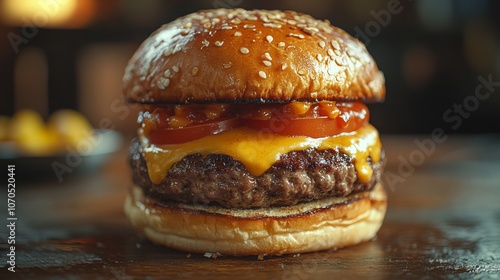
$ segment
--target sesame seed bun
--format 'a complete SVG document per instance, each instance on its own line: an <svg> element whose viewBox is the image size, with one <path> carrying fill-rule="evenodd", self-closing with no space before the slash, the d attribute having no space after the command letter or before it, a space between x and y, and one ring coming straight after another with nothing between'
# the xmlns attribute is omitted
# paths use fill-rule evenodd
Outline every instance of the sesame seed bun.
<svg viewBox="0 0 500 280"><path fill-rule="evenodd" d="M153 242L183 251L232 255L278 255L317 251L354 245L372 239L382 225L387 206L386 194L380 182L383 165L382 148L377 130L368 123L369 112L361 102L381 102L385 96L384 77L362 43L328 22L290 11L277 11L216 9L197 12L178 19L161 27L146 39L129 61L123 78L124 96L129 103L141 103L144 111L139 115L140 128L129 157L133 175L133 186L123 208L131 223ZM320 102L316 104L306 104L304 114L290 111L288 115L277 108L302 105L294 102L283 106L224 105L212 103L286 103L291 101ZM209 107L229 109L213 118ZM314 134L301 130L302 126L317 128ZM326 131L325 127L340 124L336 132ZM320 113L323 105L331 107L330 114ZM179 106L186 104L208 104L212 106ZM295 131L281 134L285 127ZM280 129L275 122L284 119ZM268 121L269 128L258 125ZM270 117L260 119L253 115Z"/></svg>
<svg viewBox="0 0 500 280"><path fill-rule="evenodd" d="M202 11L185 16L163 26L153 33L139 48L128 63L123 80L124 92L127 101L137 103L174 103L178 104L199 103L254 103L259 102L280 103L294 100L301 101L316 101L320 100L380 102L385 98L384 77L362 43L342 30L333 26L327 21L319 21L309 16L288 11L236 10L217 9Z"/></svg>
<svg viewBox="0 0 500 280"><path fill-rule="evenodd" d="M189 205L181 203L160 204L155 200L144 196L140 187L135 187L127 198L124 207L126 215L133 225L140 230L152 241L176 249L194 253L216 253L239 256L252 255L277 255L308 252L349 246L372 239L382 224L387 207L386 194L380 183L373 190L340 198L328 198L294 206L254 209L225 209L213 206L197 205Z"/></svg>

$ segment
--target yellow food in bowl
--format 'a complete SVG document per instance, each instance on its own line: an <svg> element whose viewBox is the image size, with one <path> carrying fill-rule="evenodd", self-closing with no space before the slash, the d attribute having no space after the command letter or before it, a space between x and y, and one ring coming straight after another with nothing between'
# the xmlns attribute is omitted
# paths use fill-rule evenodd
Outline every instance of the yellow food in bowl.
<svg viewBox="0 0 500 280"><path fill-rule="evenodd" d="M83 115L78 112L71 110L66 109L54 113L50 118L48 122L48 128L54 131L62 137L64 141L68 144L73 148L77 149L80 142L90 140L93 136L93 131L92 127L88 121Z"/></svg>
<svg viewBox="0 0 500 280"><path fill-rule="evenodd" d="M31 110L21 110L14 115L11 122L10 129L10 139L14 141L18 141L23 139L32 137L34 133L37 134L45 129L45 125L44 121L40 115L36 112Z"/></svg>
<svg viewBox="0 0 500 280"><path fill-rule="evenodd" d="M56 112L50 116L49 120L46 124L40 114L32 110L22 110L18 112L10 119L8 117L0 116L0 140L14 142L19 151L25 154L36 155L48 155L63 152L69 147L76 149L81 141L87 141L94 136L92 126L82 114L76 111L65 109Z"/></svg>

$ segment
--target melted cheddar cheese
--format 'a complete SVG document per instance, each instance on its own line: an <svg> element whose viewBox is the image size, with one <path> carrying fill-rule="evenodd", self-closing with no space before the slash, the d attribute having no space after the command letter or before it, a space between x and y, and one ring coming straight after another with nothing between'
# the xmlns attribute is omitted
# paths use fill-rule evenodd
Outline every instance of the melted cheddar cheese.
<svg viewBox="0 0 500 280"><path fill-rule="evenodd" d="M227 155L242 163L252 175L257 176L261 175L275 163L282 155L292 151L314 148L320 150L337 148L352 158L357 172L358 179L362 182L370 181L373 171L367 161L369 156L374 163L380 160L381 145L378 132L374 127L368 124L353 132L340 134L332 137L314 138L298 136L292 137L262 132L245 127L241 127L215 135L209 136L185 143L168 145L151 145L140 128L139 135L143 148L143 153L148 169L149 177L153 183L158 184L166 177L170 168L176 163L186 156L198 153L204 156L211 154L222 154Z"/></svg>

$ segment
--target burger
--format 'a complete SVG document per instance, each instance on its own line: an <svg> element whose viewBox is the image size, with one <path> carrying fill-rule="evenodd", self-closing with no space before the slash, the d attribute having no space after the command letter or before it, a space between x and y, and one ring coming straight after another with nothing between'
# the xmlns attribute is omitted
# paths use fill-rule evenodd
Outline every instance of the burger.
<svg viewBox="0 0 500 280"><path fill-rule="evenodd" d="M233 9L216 9L200 11L177 19L159 28L146 39L131 58L125 70L123 84L125 100L140 105L138 136L131 144L129 159L134 183L124 205L125 212L132 225L155 243L191 253L213 253L238 256L294 254L349 246L372 239L381 226L386 212L386 194L380 181L385 159L378 132L369 122L369 111L365 103L383 101L385 96L384 77L362 43L328 22L295 12Z"/></svg>

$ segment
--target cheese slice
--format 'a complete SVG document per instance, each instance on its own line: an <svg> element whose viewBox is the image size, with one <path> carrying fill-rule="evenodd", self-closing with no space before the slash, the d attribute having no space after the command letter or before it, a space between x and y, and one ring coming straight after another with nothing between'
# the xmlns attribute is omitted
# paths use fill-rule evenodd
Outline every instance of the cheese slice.
<svg viewBox="0 0 500 280"><path fill-rule="evenodd" d="M380 160L381 145L378 132L374 127L368 124L353 132L340 134L332 137L316 138L297 136L292 137L258 131L245 127L241 127L215 135L205 137L185 143L168 145L151 145L140 128L139 135L143 148L143 153L148 169L149 177L153 183L158 184L166 177L170 168L176 163L186 156L198 153L204 156L211 154L222 154L227 155L242 163L253 176L260 176L276 162L282 155L292 151L314 148L320 150L337 148L352 158L357 172L358 179L362 182L370 181L373 171L367 161L369 156L374 163Z"/></svg>

